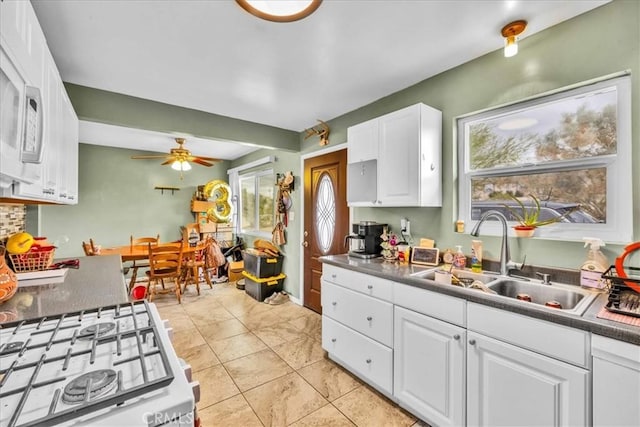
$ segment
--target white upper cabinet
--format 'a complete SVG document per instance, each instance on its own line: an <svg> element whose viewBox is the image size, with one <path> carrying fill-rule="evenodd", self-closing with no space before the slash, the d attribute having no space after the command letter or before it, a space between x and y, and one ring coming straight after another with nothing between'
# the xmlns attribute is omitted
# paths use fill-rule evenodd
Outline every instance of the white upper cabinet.
<svg viewBox="0 0 640 427"><path fill-rule="evenodd" d="M442 202L441 157L442 115L440 111L420 103L348 128L348 156L349 162L347 199L350 206L440 207ZM362 172L375 173L376 180L362 178L355 175ZM375 198L370 197L375 185ZM376 160L377 164L370 161Z"/></svg>
<svg viewBox="0 0 640 427"><path fill-rule="evenodd" d="M50 52L38 21L30 2L26 1L0 1L0 46L4 54L2 58L9 60L19 75L22 86L30 86L39 89L38 107L42 126L42 157L36 162L24 163L21 176L12 175L0 191L0 197L70 204L77 204L78 168L78 119L69 100L56 65ZM19 153L11 159L13 163L20 163ZM9 69L9 65L2 62L1 67ZM24 129L18 129L18 133L22 135ZM24 97L25 89L19 93Z"/></svg>
<svg viewBox="0 0 640 427"><path fill-rule="evenodd" d="M349 127L347 131L348 135L348 163L354 163L377 159L378 157L378 142L379 138L378 123L378 119L374 119Z"/></svg>

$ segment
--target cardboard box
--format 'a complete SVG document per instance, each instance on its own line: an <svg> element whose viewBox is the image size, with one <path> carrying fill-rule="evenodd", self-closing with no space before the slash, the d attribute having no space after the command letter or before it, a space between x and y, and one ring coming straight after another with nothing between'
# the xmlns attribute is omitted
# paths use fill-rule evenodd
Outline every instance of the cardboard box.
<svg viewBox="0 0 640 427"><path fill-rule="evenodd" d="M228 271L229 282L235 282L242 278L243 277L242 273L244 269L244 265L243 261L234 261L236 262L231 262L229 266Z"/></svg>
<svg viewBox="0 0 640 427"><path fill-rule="evenodd" d="M205 213L211 208L215 207L215 203L206 201L192 200L191 203L191 211L194 212L205 212Z"/></svg>

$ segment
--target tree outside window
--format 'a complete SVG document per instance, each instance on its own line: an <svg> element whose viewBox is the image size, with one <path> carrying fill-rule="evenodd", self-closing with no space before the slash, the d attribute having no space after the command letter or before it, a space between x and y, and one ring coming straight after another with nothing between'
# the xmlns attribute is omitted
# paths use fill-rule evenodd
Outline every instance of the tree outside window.
<svg viewBox="0 0 640 427"><path fill-rule="evenodd" d="M550 216L554 211L559 215L570 209L575 210L560 223L545 228L557 238L576 239L593 235L611 241L627 241L631 239L631 204L617 193L621 185L631 186L630 163L630 85L628 77L618 77L547 95L458 119L458 129L461 177L460 184L460 218L475 221L487 210L514 204L513 196L526 201L528 195L536 195Z"/></svg>

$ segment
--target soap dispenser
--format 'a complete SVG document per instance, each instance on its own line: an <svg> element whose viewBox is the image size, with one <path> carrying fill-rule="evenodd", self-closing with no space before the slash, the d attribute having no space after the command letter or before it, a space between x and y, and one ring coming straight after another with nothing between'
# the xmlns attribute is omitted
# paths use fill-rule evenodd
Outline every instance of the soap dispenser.
<svg viewBox="0 0 640 427"><path fill-rule="evenodd" d="M456 246L457 250L454 256L453 264L455 268L462 269L464 269L466 265L466 257L462 251L462 246L458 245Z"/></svg>

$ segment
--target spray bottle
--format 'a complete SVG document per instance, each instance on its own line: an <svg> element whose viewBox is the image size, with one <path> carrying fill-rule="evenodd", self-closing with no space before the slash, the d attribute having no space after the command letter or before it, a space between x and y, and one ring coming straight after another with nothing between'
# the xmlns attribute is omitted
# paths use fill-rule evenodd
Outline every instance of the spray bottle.
<svg viewBox="0 0 640 427"><path fill-rule="evenodd" d="M585 244L584 247L590 246L587 256L587 260L582 264L580 275L580 283L582 287L588 288L603 289L606 283L601 277L603 273L607 270L609 263L605 255L600 251L600 247L605 246L604 242L598 238L584 237Z"/></svg>

